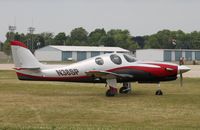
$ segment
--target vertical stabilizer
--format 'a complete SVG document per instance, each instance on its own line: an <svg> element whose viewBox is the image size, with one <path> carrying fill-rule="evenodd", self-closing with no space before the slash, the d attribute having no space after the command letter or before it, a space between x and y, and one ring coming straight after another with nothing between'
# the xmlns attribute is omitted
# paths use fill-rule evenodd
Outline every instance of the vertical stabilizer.
<svg viewBox="0 0 200 130"><path fill-rule="evenodd" d="M10 45L11 43L11 46L12 54L14 62L16 68L20 68L31 69L39 68L41 67L41 63L39 63L39 62L34 56L24 43L17 41L11 41Z"/></svg>

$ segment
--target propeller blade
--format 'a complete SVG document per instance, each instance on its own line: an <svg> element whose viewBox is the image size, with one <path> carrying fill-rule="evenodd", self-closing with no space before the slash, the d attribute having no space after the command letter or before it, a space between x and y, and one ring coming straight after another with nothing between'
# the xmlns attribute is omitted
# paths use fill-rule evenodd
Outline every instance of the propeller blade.
<svg viewBox="0 0 200 130"><path fill-rule="evenodd" d="M183 84L183 75L181 71L180 73L180 85L182 88Z"/></svg>

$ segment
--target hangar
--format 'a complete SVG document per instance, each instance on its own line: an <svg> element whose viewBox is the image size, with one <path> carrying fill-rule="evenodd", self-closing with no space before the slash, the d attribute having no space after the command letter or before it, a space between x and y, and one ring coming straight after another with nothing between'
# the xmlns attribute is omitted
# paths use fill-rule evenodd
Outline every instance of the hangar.
<svg viewBox="0 0 200 130"><path fill-rule="evenodd" d="M54 46L50 45L36 50L34 54L35 54L36 58L40 61L69 61L67 60L79 61L92 57L97 56L101 54L116 52L119 53L129 53L129 51L121 48L119 47L110 47L98 46L100 47L94 46Z"/></svg>
<svg viewBox="0 0 200 130"><path fill-rule="evenodd" d="M181 57L183 57L185 61L192 61L194 60L199 61L200 59L200 50L184 49L143 49L139 50L136 50L136 51L135 55L137 59L144 60L162 61L169 61L167 62L174 61L179 61Z"/></svg>

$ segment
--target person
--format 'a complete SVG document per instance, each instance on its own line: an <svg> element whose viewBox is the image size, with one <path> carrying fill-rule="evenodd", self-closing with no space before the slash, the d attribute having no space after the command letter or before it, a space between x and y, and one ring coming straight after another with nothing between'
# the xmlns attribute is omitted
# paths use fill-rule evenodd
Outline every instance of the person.
<svg viewBox="0 0 200 130"><path fill-rule="evenodd" d="M184 65L184 57L180 57L179 63L180 65Z"/></svg>

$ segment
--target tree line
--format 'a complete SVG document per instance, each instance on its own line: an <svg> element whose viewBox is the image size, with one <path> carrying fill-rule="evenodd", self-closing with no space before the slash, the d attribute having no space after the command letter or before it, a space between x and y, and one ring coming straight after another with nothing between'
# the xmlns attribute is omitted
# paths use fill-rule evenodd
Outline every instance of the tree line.
<svg viewBox="0 0 200 130"><path fill-rule="evenodd" d="M136 49L142 49L146 48L146 49L150 48L157 49L200 49L200 32L196 31L194 31L190 33L186 33L180 30L176 31L164 30L159 31L156 33L151 35L141 36L131 36L129 31L127 30L116 29L112 29L106 32L104 29L96 29L93 31L89 33L84 29L84 28L80 27L72 30L69 35L68 34L67 36L65 32L61 32L56 35L52 33L48 32L44 32L39 34L32 34L28 33L26 34L15 32L17 33L8 32L6 35L6 40L3 45L3 50L6 54L10 55L10 49L9 42L12 40L18 40L25 43L28 47L29 49L34 50L49 45L64 45L85 46L115 46L130 50L132 51Z"/></svg>

